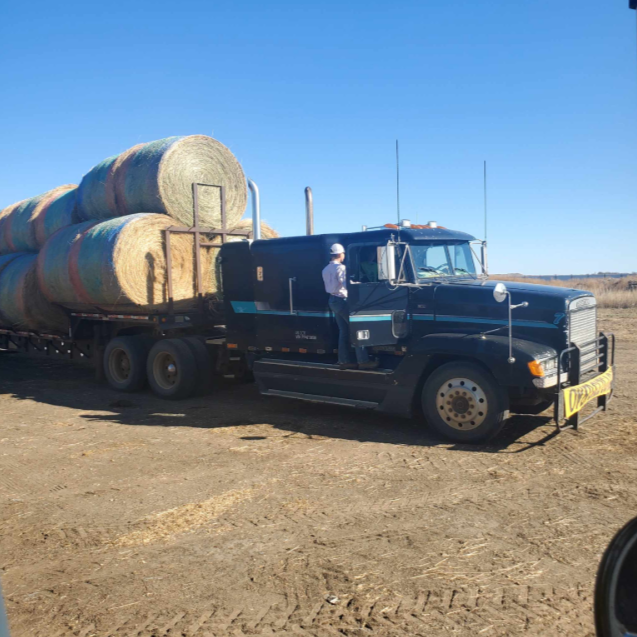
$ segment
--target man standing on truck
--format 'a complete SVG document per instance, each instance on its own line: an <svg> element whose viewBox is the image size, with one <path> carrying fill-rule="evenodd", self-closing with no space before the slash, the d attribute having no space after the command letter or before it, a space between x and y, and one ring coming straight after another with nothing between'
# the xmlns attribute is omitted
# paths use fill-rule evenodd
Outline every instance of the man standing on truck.
<svg viewBox="0 0 637 637"><path fill-rule="evenodd" d="M356 363L351 360L349 341L349 313L347 299L347 288L346 267L343 262L345 258L345 248L337 243L332 245L330 250L331 262L323 269L322 274L326 292L330 295L328 303L330 310L334 313L339 330L338 353L338 361L341 369L373 369L378 367L378 360L370 360L365 347L355 347Z"/></svg>

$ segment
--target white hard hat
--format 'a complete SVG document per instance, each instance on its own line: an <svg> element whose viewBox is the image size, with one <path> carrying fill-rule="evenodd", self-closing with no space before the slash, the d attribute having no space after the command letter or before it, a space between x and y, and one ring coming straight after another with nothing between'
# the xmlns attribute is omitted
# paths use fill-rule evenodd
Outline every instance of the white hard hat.
<svg viewBox="0 0 637 637"><path fill-rule="evenodd" d="M346 253L344 248L341 244L337 243L336 243L331 246L330 253L332 255L338 255Z"/></svg>

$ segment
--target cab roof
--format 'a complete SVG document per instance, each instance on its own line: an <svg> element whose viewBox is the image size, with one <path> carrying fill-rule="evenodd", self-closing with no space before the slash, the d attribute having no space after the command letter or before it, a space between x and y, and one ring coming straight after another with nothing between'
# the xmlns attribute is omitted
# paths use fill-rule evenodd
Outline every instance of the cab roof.
<svg viewBox="0 0 637 637"><path fill-rule="evenodd" d="M284 237L259 241L254 243L274 246L279 245L305 243L309 244L322 243L329 244L338 242L347 245L361 243L386 243L392 235L397 239L409 242L426 240L449 241L475 241L475 237L466 233L439 227L435 228L401 228L395 227L389 228L385 227L351 233L334 233L304 236Z"/></svg>
<svg viewBox="0 0 637 637"><path fill-rule="evenodd" d="M350 240L355 237L357 241L383 240L387 240L393 235L398 239L409 241L428 240L437 240L472 241L476 238L466 233L439 227L433 228L428 227L418 228L398 228L383 228L354 233L346 233Z"/></svg>

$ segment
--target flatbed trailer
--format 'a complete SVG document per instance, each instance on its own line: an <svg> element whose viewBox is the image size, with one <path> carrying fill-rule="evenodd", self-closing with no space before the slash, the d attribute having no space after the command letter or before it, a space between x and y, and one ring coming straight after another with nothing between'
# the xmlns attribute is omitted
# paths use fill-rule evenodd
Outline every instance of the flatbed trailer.
<svg viewBox="0 0 637 637"><path fill-rule="evenodd" d="M163 339L184 339L195 357L197 373L209 378L208 368L228 378L243 378L248 374L243 355L235 352L230 357L225 346L224 303L215 295L204 295L200 253L196 248L221 249L230 236L235 239L247 239L253 236L252 231L232 231L227 227L225 193L225 187L211 184L193 183L193 226L171 226L164 231L167 271L167 308L163 311L139 312L138 308L122 306L117 312L87 305L82 311L72 311L62 307L69 320L69 334L50 333L0 328L0 350L18 352L42 357L59 358L87 362L94 365L97 380L107 380L114 388L125 391L135 391L145 385L145 359L154 343ZM193 234L196 295L188 309L176 311L173 297L171 236L175 234ZM213 188L219 192L219 199L221 224L219 228L206 228L199 225L199 192L200 188ZM118 344L130 348L127 354L119 359L120 368L107 358ZM164 391L164 397L183 397L188 393L185 388L172 396ZM205 389L198 383L200 393ZM186 379L193 385L195 379ZM257 188L252 181L251 188Z"/></svg>

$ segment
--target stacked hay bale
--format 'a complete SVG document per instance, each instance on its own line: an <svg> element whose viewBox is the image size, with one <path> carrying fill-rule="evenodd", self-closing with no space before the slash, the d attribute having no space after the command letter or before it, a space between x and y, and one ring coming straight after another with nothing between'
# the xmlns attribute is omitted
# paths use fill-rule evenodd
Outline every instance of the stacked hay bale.
<svg viewBox="0 0 637 637"><path fill-rule="evenodd" d="M101 222L87 222L62 230L48 241L38 258L38 280L45 296L70 309L79 309L90 306L105 310L160 311L168 308L167 272L164 231L175 222L164 214L140 213ZM192 309L197 297L194 240L193 234L173 234L171 238L173 298L175 309ZM200 248L204 293L212 293L217 289L214 272L214 248Z"/></svg>
<svg viewBox="0 0 637 637"><path fill-rule="evenodd" d="M64 332L68 329L68 320L66 314L59 308L49 303L39 290L36 272L37 255L25 253L17 253L0 257L0 324L19 330L51 331Z"/></svg>
<svg viewBox="0 0 637 637"><path fill-rule="evenodd" d="M240 220L246 207L247 193L244 174L239 163L229 149L214 139L200 134L182 137L172 137L138 145L117 156L111 157L98 164L85 175L80 184L78 194L78 213L82 220L100 219L144 212L164 213L184 225L193 225L192 183L213 184L225 187L227 224L231 227ZM217 188L199 188L199 219L202 226L219 228L221 219L219 193Z"/></svg>
<svg viewBox="0 0 637 637"><path fill-rule="evenodd" d="M91 308L107 311L145 312L166 310L168 302L165 230L172 225L192 226L193 217L192 183L215 184L225 187L227 228L251 231L251 220L241 220L247 201L246 183L240 164L225 146L206 136L172 137L135 146L98 164L85 175L79 186L62 186L37 197L19 202L0 211L0 255L6 255L0 263L0 324L34 330L65 331L68 327L65 313L59 306L72 310ZM173 298L175 310L185 310L194 306L197 299L194 234L171 234ZM218 188L199 188L200 226L221 228L220 192ZM200 248L204 294L216 293L218 288L215 261L219 251L215 248ZM266 224L262 224L262 238L272 238L279 235Z"/></svg>
<svg viewBox="0 0 637 637"><path fill-rule="evenodd" d="M0 255L6 255L11 253L12 251L6 239L6 234L5 232L8 220L15 209L19 207L24 202L20 201L8 206L0 211Z"/></svg>
<svg viewBox="0 0 637 637"><path fill-rule="evenodd" d="M75 196L77 185L65 185L53 189L43 194L11 205L0 212L0 254L5 254L19 252L37 252L51 235L61 228L75 222Z"/></svg>

